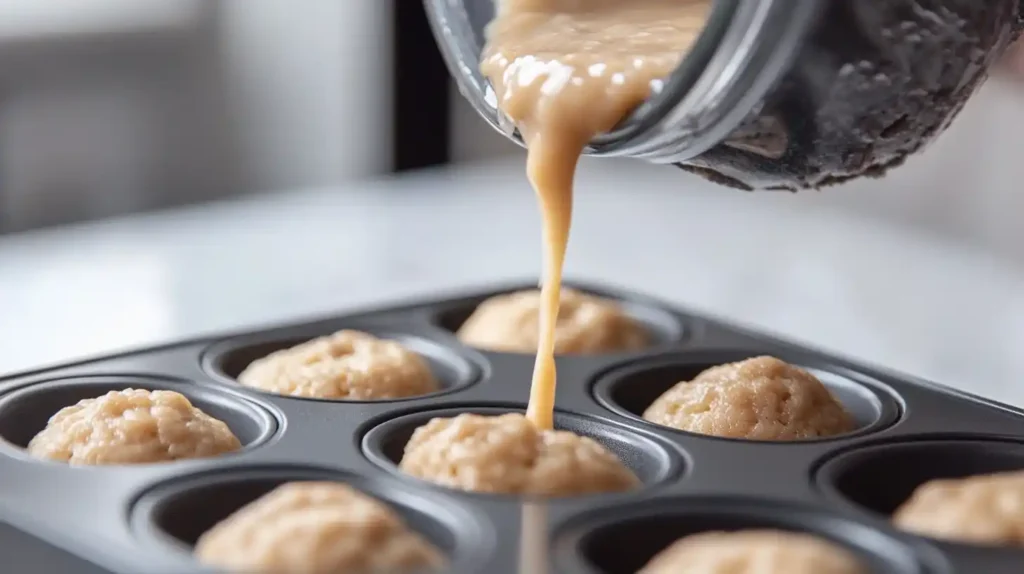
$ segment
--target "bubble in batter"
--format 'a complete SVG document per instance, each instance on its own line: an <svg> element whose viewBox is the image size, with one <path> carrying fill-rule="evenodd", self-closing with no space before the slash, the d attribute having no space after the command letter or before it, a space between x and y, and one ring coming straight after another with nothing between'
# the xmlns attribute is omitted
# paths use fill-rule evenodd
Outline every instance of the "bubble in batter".
<svg viewBox="0 0 1024 574"><path fill-rule="evenodd" d="M537 495L555 497L626 491L640 486L639 480L614 454L592 439L566 431L539 431L523 414L512 413L498 416L462 414L452 418L435 418L416 430L406 446L400 468L409 475L455 489L488 493Z"/></svg>
<svg viewBox="0 0 1024 574"><path fill-rule="evenodd" d="M252 363L239 375L238 380L243 385L277 394L320 399L374 400L403 398L426 394L439 390L439 385L425 359L396 341L383 339L356 330L342 330L271 354Z"/></svg>
<svg viewBox="0 0 1024 574"><path fill-rule="evenodd" d="M683 572L687 574L869 574L867 568L849 551L835 544L807 534L770 530L747 530L734 532L707 532L688 536L677 541L654 557L638 574L675 574Z"/></svg>
<svg viewBox="0 0 1024 574"><path fill-rule="evenodd" d="M83 465L96 465L152 463L186 459L211 457L238 450L242 445L225 423L210 416L191 404L186 397L176 392L164 390L125 389L111 392L97 398L85 399L62 409L50 418L48 425L30 441L27 450L33 457Z"/></svg>
<svg viewBox="0 0 1024 574"><path fill-rule="evenodd" d="M893 524L901 529L922 536L978 545L1024 547L1024 470L975 476L961 479L943 479L930 481L918 487L909 499L898 508L893 517Z"/></svg>
<svg viewBox="0 0 1024 574"><path fill-rule="evenodd" d="M365 573L385 573L417 571L442 567L445 561L441 553L421 536L410 530L399 516L384 504L344 484L332 482L292 482L280 486L234 513L201 536L195 548L195 557L205 565L234 572L286 574Z"/></svg>
<svg viewBox="0 0 1024 574"><path fill-rule="evenodd" d="M555 331L555 354L593 354L637 350L650 345L649 335L644 326L625 313L616 302L563 287L561 291L559 310ZM539 290L527 290L493 297L483 302L460 328L457 335L462 342L472 347L500 352L519 353L537 352L541 298Z"/></svg>
<svg viewBox="0 0 1024 574"><path fill-rule="evenodd" d="M706 369L692 381L679 383L664 393L645 410L642 417L650 422L691 432L722 437L755 440L798 440L831 436L853 431L856 423L824 385L809 372L772 357L763 356Z"/></svg>

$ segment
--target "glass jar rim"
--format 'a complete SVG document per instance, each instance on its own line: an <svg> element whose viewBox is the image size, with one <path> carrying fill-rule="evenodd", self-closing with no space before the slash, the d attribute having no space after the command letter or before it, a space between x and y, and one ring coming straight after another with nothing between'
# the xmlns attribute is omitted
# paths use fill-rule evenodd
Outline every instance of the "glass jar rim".
<svg viewBox="0 0 1024 574"><path fill-rule="evenodd" d="M622 122L611 131L595 137L590 146L595 151L605 148L614 148L620 142L628 141L649 129L662 120L670 112L675 97L689 92L700 79L721 43L741 6L742 0L713 0L712 10L697 40L673 71L663 86L629 114Z"/></svg>
<svg viewBox="0 0 1024 574"><path fill-rule="evenodd" d="M799 48L792 38L801 37L820 8L817 0L713 0L712 11L705 26L694 45L659 90L639 106L611 131L597 136L584 151L585 155L657 157L665 155L655 149L666 139L656 128L671 115L680 115L681 103L699 83L708 89L736 83L708 77L713 63L717 63L714 72L736 76L765 76L760 70L739 69L754 59L750 55L756 47L765 46L772 52L759 59L770 60L774 67L782 67ZM521 146L526 147L514 124L501 113L494 90L479 68L486 25L471 22L466 3L452 0L424 0L431 25L445 61L463 96L492 127ZM738 125L750 110L722 110L722 98L704 97L704 105L716 107L716 116L726 116ZM756 97L731 97L752 109L772 84L762 79L759 83L747 81L757 90ZM723 52L723 44L731 38L733 45L746 43L744 58L738 58ZM706 137L686 155L697 155L715 143ZM784 22L784 27L765 29L765 21ZM730 131L734 126L720 126L714 134Z"/></svg>

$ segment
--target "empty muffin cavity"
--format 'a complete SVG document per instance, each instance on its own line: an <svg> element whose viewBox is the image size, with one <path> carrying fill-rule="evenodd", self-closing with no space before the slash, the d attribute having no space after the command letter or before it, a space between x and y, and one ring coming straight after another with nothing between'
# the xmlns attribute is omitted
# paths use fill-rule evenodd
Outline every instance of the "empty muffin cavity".
<svg viewBox="0 0 1024 574"><path fill-rule="evenodd" d="M432 450L426 453L420 451L402 468L407 446L416 431L436 419L453 419L464 414L482 416L495 423L501 415L523 414L518 408L465 407L417 412L386 421L370 429L362 439L364 452L370 460L397 475L408 478L407 469L422 475L413 477L440 484L439 479L428 476L437 464L449 464L446 486L454 490L501 495L548 496L570 496L574 494L611 494L628 492L669 480L679 475L683 469L683 456L663 440L583 416L559 412L554 413L556 431L568 431L576 436L564 435L545 442L546 454L536 459L530 452L530 443L522 443L515 434L517 422L476 435L465 431L481 421L467 421L467 425L453 426L416 446ZM548 476L542 487L528 493L507 482L519 477L524 485L539 482L541 473ZM475 468L467 476L473 477L474 486L469 487L453 469L462 466ZM487 442L486 454L477 460L467 453L480 441ZM499 465L486 465L481 461L501 458L498 450L507 447L510 458ZM579 488L569 482L575 479L561 471L585 471L589 476L579 477ZM458 437L460 448L446 450L445 438ZM576 465L561 465L562 459L575 461ZM449 454L457 459L440 461ZM600 446L582 440L577 437L585 437ZM519 469L515 461L523 463ZM488 484L491 477L496 484Z"/></svg>
<svg viewBox="0 0 1024 574"><path fill-rule="evenodd" d="M105 421L77 420L58 420L53 417L61 410L91 399L90 404L109 401L112 408L153 406L150 415L159 420L168 413L167 425L175 426L177 417L197 416L187 429L171 429L153 440L180 439L182 453L170 448L164 458L188 458L188 442L195 441L196 453L222 451L227 456L238 450L258 446L277 431L276 421L271 414L250 401L185 382L145 377L119 376L94 376L51 381L30 385L0 397L0 436L11 445L26 449L34 438L54 419L54 424L40 440L76 444L74 440L59 435L63 426L70 432L76 430L67 425L90 423L102 424L112 437L120 437L119 433L133 430L117 428L116 412L105 410L94 414L84 410L75 417L101 416ZM227 444L227 438L190 436L201 426L222 434L224 430L217 421L222 422L239 443L230 449L220 449L217 444ZM98 463L130 462L131 455L123 460L117 454L81 453L83 463L92 464L87 459L95 458ZM151 391L171 391L185 397L191 405L191 409L178 398L155 396ZM156 461L154 453L141 455L140 462ZM114 439L110 446L93 444L87 448L118 448ZM143 441L125 442L132 448L139 448ZM130 426L139 421L124 419L124 423ZM137 431L149 433L152 429L138 427ZM34 448L42 452L45 445L36 444ZM204 446L202 441L215 441ZM84 435L83 440L96 438ZM109 398L107 393L118 393ZM134 388L134 394L125 391Z"/></svg>
<svg viewBox="0 0 1024 574"><path fill-rule="evenodd" d="M757 570L769 574L796 572L823 572L821 564L833 566L835 572L848 573L926 574L947 571L942 557L927 546L911 543L860 523L803 506L788 506L741 499L667 499L657 498L613 509L602 509L574 518L555 534L555 560L561 571L609 574L633 574L639 572L691 571L697 574L732 572L714 551L728 552L733 555L770 549L782 570ZM667 562L684 559L687 567L666 568ZM690 548L673 547L677 542L692 536ZM791 563L782 565L780 553L789 551ZM656 556L662 569L653 568Z"/></svg>
<svg viewBox="0 0 1024 574"><path fill-rule="evenodd" d="M776 406L785 417L773 423L779 432L760 432L761 435L779 435L808 436L789 440L824 440L879 430L893 423L898 418L900 410L892 392L886 387L866 377L843 370L802 364L798 361L783 363L784 358L764 357L754 353L732 352L696 352L684 353L631 363L611 370L598 378L593 389L596 400L604 406L620 415L650 424L656 424L645 419L645 413L650 409L660 415L668 416L676 406L683 409L693 405L672 405L658 400L679 383L688 384L704 374L703 379L715 379L713 369L742 361L742 365L758 364L759 374L778 371L786 377L797 376L806 378L807 374L821 383L832 397L815 396L814 386L809 386L803 401L826 399L830 404L824 407L835 411L828 419L803 421L804 431L788 433L788 425L794 426L802 421L789 420L800 414L787 412L786 401L793 400L791 386L758 385L757 391L776 392ZM730 434L717 435L731 440L744 440L747 436L738 430ZM822 418L821 407L809 405L804 414ZM751 395L740 397L750 401L745 408L754 409L756 400L768 400L763 397ZM829 432L814 436L814 424ZM686 433L674 427L657 424L660 428ZM770 369L760 369L768 362ZM844 410L846 416L837 419ZM758 440L787 440L767 438ZM746 413L749 419L754 413Z"/></svg>
<svg viewBox="0 0 1024 574"><path fill-rule="evenodd" d="M454 350L419 336L361 328L326 330L320 325L275 330L261 334L234 338L214 345L203 354L204 368L217 380L254 391L300 399L340 401L386 401L409 400L457 390L474 383L481 371L475 364Z"/></svg>
<svg viewBox="0 0 1024 574"><path fill-rule="evenodd" d="M1024 523L1024 444L1009 441L962 438L949 440L918 440L875 445L849 451L826 461L817 471L817 482L827 496L868 512L892 520L895 528L926 537L956 543L981 546L1021 548L1024 544L1021 527Z"/></svg>
<svg viewBox="0 0 1024 574"><path fill-rule="evenodd" d="M562 292L563 301L556 333L556 355L592 355L642 351L679 341L684 333L680 322L676 316L649 303L620 299L567 285ZM453 333L468 346L494 352L527 354L536 352L539 306L539 289L525 289L501 293L458 304L445 309L435 315L435 323Z"/></svg>
<svg viewBox="0 0 1024 574"><path fill-rule="evenodd" d="M239 560L237 552L245 552L244 548L229 548L232 543L244 546L251 543L250 530L263 529L263 546L255 549L262 556L242 559L250 569L279 550L287 554L288 533L305 532L313 541L339 537L339 544L344 542L347 532L381 548L350 548L348 553L381 552L402 553L389 561L375 556L376 565L395 567L412 563L441 564L441 569L417 569L413 571L447 571L447 567L464 567L474 564L492 543L492 536L486 525L458 505L435 496L429 498L417 495L404 486L385 479L369 480L359 476L323 469L299 467L257 467L194 476L159 485L143 494L133 508L132 519L134 527L154 550L163 549L179 556L193 555L195 561L209 563L214 560ZM316 512L306 512L303 504L323 506L340 502L360 504L351 514L339 513L332 517ZM272 500L270 494L282 508L255 522L253 508ZM282 561L306 560L313 557L277 556L279 568ZM389 512L399 523L385 529ZM311 543L309 552L332 550ZM248 505L249 516L235 514ZM269 525L277 516L284 522ZM324 493L322 486L336 491ZM308 519L310 524L297 524Z"/></svg>

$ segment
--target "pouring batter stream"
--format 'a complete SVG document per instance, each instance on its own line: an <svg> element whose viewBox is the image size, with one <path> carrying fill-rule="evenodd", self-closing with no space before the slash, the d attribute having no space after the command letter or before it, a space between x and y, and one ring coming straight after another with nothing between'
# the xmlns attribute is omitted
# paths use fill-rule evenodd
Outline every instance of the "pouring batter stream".
<svg viewBox="0 0 1024 574"><path fill-rule="evenodd" d="M500 109L516 124L528 148L527 173L537 195L542 214L544 268L539 326L540 332L527 416L539 429L552 429L556 379L554 347L564 262L571 227L574 179L577 163L587 144L596 136L609 131L650 95L655 84L670 74L698 37L711 10L711 0L502 0L496 17L489 27L481 68L496 92Z"/></svg>

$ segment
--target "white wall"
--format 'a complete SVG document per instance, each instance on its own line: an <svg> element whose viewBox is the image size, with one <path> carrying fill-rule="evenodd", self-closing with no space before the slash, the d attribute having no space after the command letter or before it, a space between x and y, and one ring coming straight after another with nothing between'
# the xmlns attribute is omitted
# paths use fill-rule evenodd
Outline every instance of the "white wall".
<svg viewBox="0 0 1024 574"><path fill-rule="evenodd" d="M391 1L285 0L83 0L58 7L29 2L0 3L0 55L5 88L0 93L0 229L18 229L86 217L101 217L161 205L169 201L210 199L228 193L321 185L388 172L391 162ZM114 56L91 58L85 68L74 63L75 47L117 38ZM58 56L46 59L39 46L72 45ZM45 71L49 80L41 83L35 70Z"/></svg>
<svg viewBox="0 0 1024 574"><path fill-rule="evenodd" d="M143 6L129 0L84 0L70 4L0 3L0 230L6 231L122 213L184 201L214 197L239 188L231 138L234 133L223 112L216 53L207 0L152 0Z"/></svg>
<svg viewBox="0 0 1024 574"><path fill-rule="evenodd" d="M157 1L139 2L135 0L76 0L70 3L18 1L0 3L0 39L38 39L42 37L104 33L116 31L163 30L175 25L189 25L195 14L194 2L186 1Z"/></svg>
<svg viewBox="0 0 1024 574"><path fill-rule="evenodd" d="M0 109L0 225L14 229L62 222L85 217L98 217L146 207L147 196L139 191L155 184L151 177L156 170L155 159L161 156L157 135L160 130L154 124L160 113L152 94L126 85L118 89L101 85L93 87L83 86L71 91L45 90L7 99Z"/></svg>
<svg viewBox="0 0 1024 574"><path fill-rule="evenodd" d="M261 189L314 185L383 172L390 168L390 1L377 0L225 0L224 38L227 63L249 163L248 168Z"/></svg>

